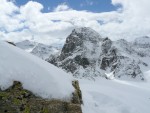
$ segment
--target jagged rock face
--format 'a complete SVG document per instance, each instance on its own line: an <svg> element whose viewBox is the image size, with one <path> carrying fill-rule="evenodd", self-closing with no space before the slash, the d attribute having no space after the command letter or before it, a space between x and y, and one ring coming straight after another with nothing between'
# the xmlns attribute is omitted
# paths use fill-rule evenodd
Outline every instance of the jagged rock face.
<svg viewBox="0 0 150 113"><path fill-rule="evenodd" d="M81 107L82 97L81 97L82 95L80 90L79 85L77 81L74 81L73 84L76 90L75 91L73 94L73 98L72 98L71 102L69 102L58 100L55 99L55 100L42 99L42 98L36 96L29 91L26 90L22 88L22 84L19 82L14 82L13 86L8 89L4 91L1 91L0 89L0 113L82 113Z"/></svg>
<svg viewBox="0 0 150 113"><path fill-rule="evenodd" d="M127 78L126 76L127 76L141 80L144 80L143 74L140 68L140 67L135 60L132 60L128 58L123 58L125 59L121 59L120 62L119 62L117 67L115 71L116 75L120 78L120 77ZM119 66L120 68L121 66L121 72L120 70Z"/></svg>
<svg viewBox="0 0 150 113"><path fill-rule="evenodd" d="M122 39L117 41L112 41L108 38L101 38L101 36L90 28L78 28L73 30L71 34L67 37L66 42L61 52L61 54L54 57L50 57L47 62L49 62L59 67L60 67L68 72L71 72L74 76L84 78L88 77L92 78L96 76L103 76L105 77L107 72L108 73L113 72L115 77L117 78L124 79L131 79L144 80L144 76L142 72L141 68L148 66L148 64L146 64L142 58L145 57L150 57L146 54L144 54L146 56L142 56L143 54L134 44L126 41L127 40Z"/></svg>
<svg viewBox="0 0 150 113"><path fill-rule="evenodd" d="M145 63L144 62L140 63L138 62L142 62L138 59L141 59L141 55L139 55L140 51L130 43L123 39L120 40L108 44L112 46L110 47L109 48L107 52L103 52L101 53L105 55L102 55L101 58L101 69L106 71L107 72L114 72L114 76L118 78L125 79L129 79L144 80L144 76L142 72L141 67L144 66ZM140 66L141 65L143 66Z"/></svg>
<svg viewBox="0 0 150 113"><path fill-rule="evenodd" d="M100 40L102 40L101 36L93 30L89 28L78 28L74 30L73 30L71 34L67 37L66 42L63 48L62 49L61 54L56 58L55 56L55 58L51 56L49 60L47 61L57 66L61 67L67 71L67 72L76 73L74 72L79 69L77 68L81 66L81 67L86 68L92 64L99 56L98 52L99 53L100 53L99 49L100 43L99 45ZM94 58L90 57L92 56L96 57ZM62 63L57 63L60 62ZM74 54L75 52L75 56Z"/></svg>
<svg viewBox="0 0 150 113"><path fill-rule="evenodd" d="M133 44L136 48L138 50L137 53L139 55L142 57L144 57L149 56L150 58L150 37L146 36L143 37L137 38L133 41Z"/></svg>
<svg viewBox="0 0 150 113"><path fill-rule="evenodd" d="M102 53L104 54L108 53L108 52L112 45L112 41L108 38L107 38L103 39L103 41L101 47Z"/></svg>
<svg viewBox="0 0 150 113"><path fill-rule="evenodd" d="M95 54L97 47L99 47L99 41L101 40L101 36L93 30L89 28L76 28L78 29L74 29L71 34L67 37L66 42L63 48L62 49L61 53L60 58L61 61L68 57L68 56L73 55L71 54L77 52L82 55L82 57L90 57L87 55ZM92 51L91 49L92 47Z"/></svg>
<svg viewBox="0 0 150 113"><path fill-rule="evenodd" d="M111 49L108 51L107 50L107 54L104 54L101 59L102 59L101 62L101 66L100 64L101 67L100 68L104 70L106 70L108 66L109 68L110 66L112 72L115 68L117 64L115 63L118 61L117 50L114 48L113 48Z"/></svg>

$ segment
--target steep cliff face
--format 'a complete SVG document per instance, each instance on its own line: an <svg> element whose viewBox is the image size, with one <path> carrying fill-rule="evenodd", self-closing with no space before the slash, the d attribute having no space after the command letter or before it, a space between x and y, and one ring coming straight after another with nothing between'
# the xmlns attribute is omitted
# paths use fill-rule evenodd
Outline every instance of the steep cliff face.
<svg viewBox="0 0 150 113"><path fill-rule="evenodd" d="M54 99L53 100L43 99L39 97L38 97L31 92L27 90L23 89L22 84L19 82L15 81L13 85L11 87L4 91L0 90L0 113L82 113L81 107L81 103L80 99L82 99L81 97L81 93L76 93L81 91L80 90L78 86L79 86L77 81L73 81L77 83L76 85L73 84L76 89L74 93L73 94L72 100L68 102L69 101L65 101Z"/></svg>
<svg viewBox="0 0 150 113"><path fill-rule="evenodd" d="M98 76L102 76L108 78L110 77L106 76L110 73L112 73L114 77L122 79L140 80L144 80L144 76L142 70L142 68L146 67L146 63L142 57L144 57L140 55L143 54L133 43L127 42L127 41L123 39L116 41L112 41L107 37L108 38L103 38L97 33L93 30L89 28L77 28L73 30L71 34L67 37L66 42L63 47L60 55L50 56L48 60L47 61L67 71L67 72L71 72L75 77L83 78L82 77L86 78ZM145 55L145 57L150 57L147 55Z"/></svg>
<svg viewBox="0 0 150 113"><path fill-rule="evenodd" d="M83 56L81 57L86 57L90 58L90 54L91 55L95 56L93 55L97 54L98 51L97 50L99 46L99 43L101 39L101 36L93 30L89 28L76 28L78 29L74 29L71 34L67 37L66 42L63 48L62 49L60 57L60 60L63 60L69 56L73 55L75 53L81 55Z"/></svg>

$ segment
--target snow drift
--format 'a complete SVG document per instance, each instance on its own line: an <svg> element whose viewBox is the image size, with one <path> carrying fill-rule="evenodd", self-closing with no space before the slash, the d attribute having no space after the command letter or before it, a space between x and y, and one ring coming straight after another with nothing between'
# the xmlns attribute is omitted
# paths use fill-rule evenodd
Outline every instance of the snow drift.
<svg viewBox="0 0 150 113"><path fill-rule="evenodd" d="M22 50L4 42L0 42L0 89L3 90L7 89L9 87L13 84L13 81L20 81L23 85L24 89L26 89L32 92L38 96L45 98L50 98L50 99L54 98L61 99L70 99L71 97L72 91L73 93L74 89L71 83L72 82L72 78L71 75L68 74L54 66L30 54L25 52Z"/></svg>

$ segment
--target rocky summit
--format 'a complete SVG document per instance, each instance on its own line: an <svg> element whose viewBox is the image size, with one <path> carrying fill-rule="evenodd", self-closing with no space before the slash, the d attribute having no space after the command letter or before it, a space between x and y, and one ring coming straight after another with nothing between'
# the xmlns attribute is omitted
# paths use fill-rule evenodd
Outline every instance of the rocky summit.
<svg viewBox="0 0 150 113"><path fill-rule="evenodd" d="M113 41L109 38L108 37L104 38L99 34L95 31L90 28L84 27L82 28L77 28L72 31L72 33L68 36L60 54L58 55L51 55L47 61L73 74L73 76L80 78L91 78L99 76L105 77L108 79L113 79L114 77L119 79L140 80L144 80L144 77L143 70L147 69L150 63L146 62L145 59L150 58L149 50L149 46L144 46L144 54L142 50L143 46L140 45L143 45L137 43L138 38L133 42L129 42L123 39L117 40L118 41ZM145 37L140 39L144 41ZM148 40L148 38L145 39Z"/></svg>

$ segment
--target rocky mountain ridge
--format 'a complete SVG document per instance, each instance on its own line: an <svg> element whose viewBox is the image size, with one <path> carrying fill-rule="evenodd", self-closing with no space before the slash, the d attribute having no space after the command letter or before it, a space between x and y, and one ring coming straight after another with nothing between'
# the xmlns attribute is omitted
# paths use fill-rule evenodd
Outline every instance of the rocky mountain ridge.
<svg viewBox="0 0 150 113"><path fill-rule="evenodd" d="M51 54L54 54L60 51L61 48L59 47L55 47L50 45L46 45L41 43L36 42L31 40L32 41L28 40L26 40L16 43L15 44L16 46L26 51L31 53L32 54L41 58L44 60L48 58Z"/></svg>
<svg viewBox="0 0 150 113"><path fill-rule="evenodd" d="M102 37L95 31L90 28L82 27L84 28L78 28L74 29L70 35L68 36L60 54L58 55L51 55L47 61L73 74L73 76L81 78L92 78L97 76L101 76L105 77L109 79L114 78L133 80L144 80L144 70L149 67L150 63L145 60L146 59L150 59L149 48L148 44L143 48L142 44L138 44L136 40L133 42L127 42L126 40L122 39L115 41L110 40L108 37L104 38ZM149 39L147 36L147 40Z"/></svg>

